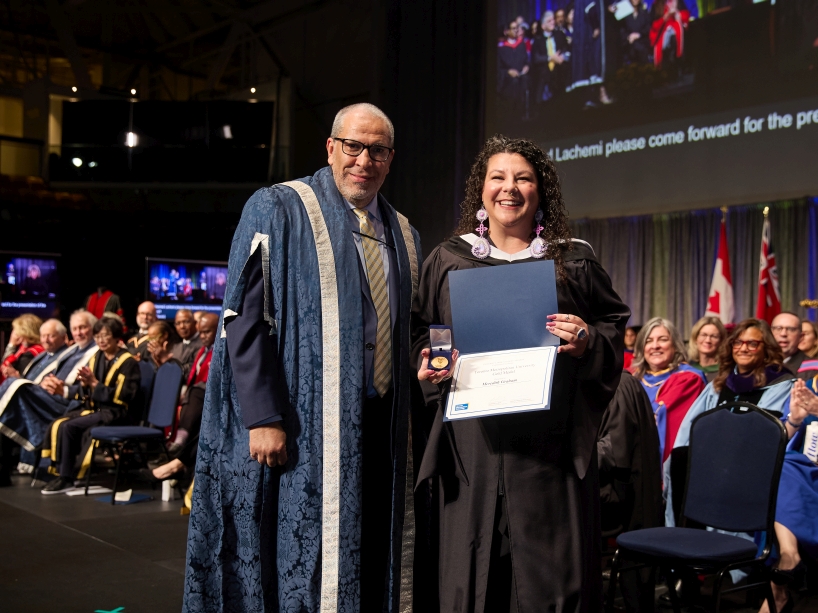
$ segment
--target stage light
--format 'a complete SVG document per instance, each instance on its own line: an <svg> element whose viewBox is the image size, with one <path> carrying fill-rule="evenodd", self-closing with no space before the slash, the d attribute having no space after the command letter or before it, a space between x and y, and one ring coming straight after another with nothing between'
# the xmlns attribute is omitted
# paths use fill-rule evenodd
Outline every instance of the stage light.
<svg viewBox="0 0 818 613"><path fill-rule="evenodd" d="M75 86L74 86L70 89L72 89L72 92L76 93L78 90L79 89Z"/></svg>
<svg viewBox="0 0 818 613"><path fill-rule="evenodd" d="M78 168L82 166L83 165L83 161L81 158L75 157L72 160L73 165Z"/></svg>
<svg viewBox="0 0 818 613"><path fill-rule="evenodd" d="M226 139L231 139L233 138L232 133L231 126L229 125L224 125L222 128L223 137Z"/></svg>
<svg viewBox="0 0 818 613"><path fill-rule="evenodd" d="M97 163L94 161L92 161L88 163L88 167L90 168L93 168L97 166Z"/></svg>
<svg viewBox="0 0 818 613"><path fill-rule="evenodd" d="M255 87L251 87L250 90L251 93L254 94L256 93L256 89Z"/></svg>
<svg viewBox="0 0 818 613"><path fill-rule="evenodd" d="M136 95L137 91L136 89L131 89L130 91L131 95Z"/></svg>
<svg viewBox="0 0 818 613"><path fill-rule="evenodd" d="M132 132L128 132L126 136L126 146L132 148L137 146L138 142L138 138L136 134Z"/></svg>
<svg viewBox="0 0 818 613"><path fill-rule="evenodd" d="M249 101L247 102L252 103L257 103L258 101L258 100L254 98L251 98L247 100Z"/></svg>

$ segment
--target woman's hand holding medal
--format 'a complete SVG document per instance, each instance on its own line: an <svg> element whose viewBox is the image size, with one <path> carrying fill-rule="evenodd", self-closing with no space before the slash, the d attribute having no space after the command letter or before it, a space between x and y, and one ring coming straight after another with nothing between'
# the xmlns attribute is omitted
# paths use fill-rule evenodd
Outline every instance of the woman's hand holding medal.
<svg viewBox="0 0 818 613"><path fill-rule="evenodd" d="M422 364L418 372L418 378L420 381L427 380L434 384L438 384L451 377L458 355L458 350L453 350L450 364L435 362L441 360L448 362L447 358L441 357L432 358L432 363L430 368L430 355L431 351L427 348L422 350L421 354L423 358ZM432 367L439 369L443 368L445 370L434 370Z"/></svg>
<svg viewBox="0 0 818 613"><path fill-rule="evenodd" d="M589 341L588 325L582 319L576 315L570 314L554 314L548 316L548 321L546 325L546 329L553 334L566 341L567 344L558 346L557 353L566 353L571 356L577 358L583 355Z"/></svg>

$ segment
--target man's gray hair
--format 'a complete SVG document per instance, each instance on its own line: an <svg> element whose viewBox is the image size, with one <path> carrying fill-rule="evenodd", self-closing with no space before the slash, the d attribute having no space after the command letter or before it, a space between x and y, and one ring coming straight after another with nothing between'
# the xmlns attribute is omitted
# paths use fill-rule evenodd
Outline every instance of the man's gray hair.
<svg viewBox="0 0 818 613"><path fill-rule="evenodd" d="M59 319L52 318L45 321L41 326L41 330L46 325L50 323L54 325L56 332L61 335L66 336L67 334L67 330L63 323Z"/></svg>
<svg viewBox="0 0 818 613"><path fill-rule="evenodd" d="M358 103L344 107L338 111L333 122L331 132L331 137L335 138L340 137L343 127L344 118L351 112L364 111L380 119L386 123L391 146L394 147L395 137L395 133L393 124L387 115L381 109L374 105L369 103Z"/></svg>
<svg viewBox="0 0 818 613"><path fill-rule="evenodd" d="M554 12L549 10L544 13L541 19L541 24L544 24L547 18L552 17L552 19L555 15Z"/></svg>
<svg viewBox="0 0 818 613"><path fill-rule="evenodd" d="M76 317L84 317L86 320L88 326L92 328L98 321L97 317L87 310L82 308L76 310L72 313L70 317L69 322Z"/></svg>

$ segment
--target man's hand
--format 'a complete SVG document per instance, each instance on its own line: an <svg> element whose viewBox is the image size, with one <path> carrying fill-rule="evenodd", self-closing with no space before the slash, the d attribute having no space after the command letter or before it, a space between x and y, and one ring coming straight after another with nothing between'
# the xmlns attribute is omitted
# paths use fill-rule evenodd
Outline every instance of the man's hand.
<svg viewBox="0 0 818 613"><path fill-rule="evenodd" d="M641 37L640 33L636 32L635 32L628 34L628 41L631 45L632 44Z"/></svg>
<svg viewBox="0 0 818 613"><path fill-rule="evenodd" d="M6 378L19 378L20 374L14 367L10 366L1 366L0 370Z"/></svg>
<svg viewBox="0 0 818 613"><path fill-rule="evenodd" d="M275 423L256 427L250 430L250 438L249 442L250 456L261 464L266 464L271 467L285 464L287 460L286 443L286 435L281 422L273 422Z"/></svg>
<svg viewBox="0 0 818 613"><path fill-rule="evenodd" d="M55 395L62 396L64 392L64 382L50 373L40 384L41 387L50 394Z"/></svg>

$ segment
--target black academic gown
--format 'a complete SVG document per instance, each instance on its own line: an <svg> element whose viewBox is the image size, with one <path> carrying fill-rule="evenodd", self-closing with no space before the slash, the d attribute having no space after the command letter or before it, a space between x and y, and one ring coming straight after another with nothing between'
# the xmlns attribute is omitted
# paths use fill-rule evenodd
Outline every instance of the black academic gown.
<svg viewBox="0 0 818 613"><path fill-rule="evenodd" d="M641 384L628 371L623 371L618 388L602 419L597 446L600 477L600 487L603 532L625 531L662 526L662 469L659 451L659 437L651 403Z"/></svg>
<svg viewBox="0 0 818 613"><path fill-rule="evenodd" d="M637 13L629 15L622 20L620 33L621 35L621 46L624 58L628 63L643 64L652 63L652 55L653 51L650 41L651 18L647 10L641 10ZM628 41L629 36L634 33L639 34L639 38L632 43Z"/></svg>
<svg viewBox="0 0 818 613"><path fill-rule="evenodd" d="M611 287L610 280L586 243L574 242L572 250L564 252L567 280L557 288L559 312L578 315L589 325L589 340L584 357L577 359L561 353L556 360L551 410L443 423L439 407L419 473L419 481L439 475L441 498L440 521L440 612L485 612L490 563L497 557L496 547L499 511L504 506L512 564L514 608L521 613L557 610L565 612L598 611L601 605L601 577L596 439L601 417L619 382L622 365L624 329L630 313ZM503 260L473 258L467 242L457 236L437 247L424 263L418 295L413 311L415 360L428 344L428 324L452 325L447 272L510 263ZM514 314L486 313L486 325L502 325L503 318Z"/></svg>

